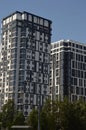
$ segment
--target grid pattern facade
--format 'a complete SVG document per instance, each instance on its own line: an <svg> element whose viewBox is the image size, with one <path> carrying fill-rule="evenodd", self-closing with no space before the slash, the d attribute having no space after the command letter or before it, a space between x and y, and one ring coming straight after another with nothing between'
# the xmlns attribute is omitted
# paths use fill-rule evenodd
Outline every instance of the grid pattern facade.
<svg viewBox="0 0 86 130"><path fill-rule="evenodd" d="M42 107L43 103L46 98L48 94L49 88L48 90L49 80L49 74L50 56L50 52L51 32L51 21L35 15L31 14L27 12L18 12L18 11L14 13L7 17L2 20L2 43L1 56L0 77L0 90L1 98L0 96L1 105L2 105L8 101L8 99L14 99L16 105L18 110L22 110L24 113L24 115L27 115L32 109L33 108L38 106L39 102Z"/></svg>
<svg viewBox="0 0 86 130"><path fill-rule="evenodd" d="M63 99L66 95L70 100L71 101L82 99L85 101L86 99L86 45L75 41L69 40L62 40L51 44L51 61L50 74L50 93L51 99L56 98L63 100Z"/></svg>

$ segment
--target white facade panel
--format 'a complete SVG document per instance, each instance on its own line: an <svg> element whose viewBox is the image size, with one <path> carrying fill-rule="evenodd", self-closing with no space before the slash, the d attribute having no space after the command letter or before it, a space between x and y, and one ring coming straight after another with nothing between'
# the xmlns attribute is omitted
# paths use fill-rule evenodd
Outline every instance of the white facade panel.
<svg viewBox="0 0 86 130"><path fill-rule="evenodd" d="M17 18L17 14L14 14L13 16L13 20L16 20Z"/></svg>

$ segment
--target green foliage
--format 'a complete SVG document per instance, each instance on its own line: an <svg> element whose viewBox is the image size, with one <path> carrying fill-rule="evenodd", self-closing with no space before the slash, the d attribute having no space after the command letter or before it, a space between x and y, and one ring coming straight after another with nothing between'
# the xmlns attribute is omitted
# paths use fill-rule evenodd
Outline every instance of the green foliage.
<svg viewBox="0 0 86 130"><path fill-rule="evenodd" d="M11 100L10 99L7 103L7 104L4 105L2 109L2 120L1 118L2 126L5 127L10 127L13 121L14 115L14 102Z"/></svg>
<svg viewBox="0 0 86 130"><path fill-rule="evenodd" d="M25 118L22 112L17 112L14 118L13 125L25 125Z"/></svg>
<svg viewBox="0 0 86 130"><path fill-rule="evenodd" d="M32 130L37 130L38 120L38 114L37 110L33 109L33 112L32 110L30 114L27 118L26 121L29 126L32 126Z"/></svg>
<svg viewBox="0 0 86 130"><path fill-rule="evenodd" d="M52 105L50 100L49 100L48 99L42 109L41 113L40 122L41 126L41 130L47 130L45 129L50 130L55 130L56 129L57 121L57 113L56 115L57 109L57 105L55 101L52 102Z"/></svg>
<svg viewBox="0 0 86 130"><path fill-rule="evenodd" d="M81 129L86 130L86 122L85 124L86 120L86 103L81 101L69 102L66 98L63 102L59 102L59 113L58 111L59 115L59 118L60 126L62 130L83 130Z"/></svg>
<svg viewBox="0 0 86 130"><path fill-rule="evenodd" d="M50 100L47 100L40 112L40 126L41 130L86 130L86 103L82 101L69 102L66 98L64 101L57 101L57 100L52 102L52 104ZM33 110L30 115L29 118L28 122L33 128L33 130L37 130L38 119L37 119L38 117L37 110Z"/></svg>
<svg viewBox="0 0 86 130"><path fill-rule="evenodd" d="M11 126L14 125L24 125L25 118L24 117L23 113L22 112L18 112L15 108L15 106L13 100L8 100L8 102L3 106L2 111L0 114L0 118L1 126L4 128L8 128L9 130Z"/></svg>
<svg viewBox="0 0 86 130"><path fill-rule="evenodd" d="M57 101L52 101L52 104L50 100L47 100L44 105L40 111L40 130L86 130L86 103L82 101L69 102L66 98L64 101L60 101L56 100ZM16 111L14 106L14 102L11 100L9 100L3 107L2 112L0 114L0 126L1 124L4 128L8 127L9 128L13 125L25 125L25 119L23 113L21 112ZM32 130L37 130L38 126L38 111L35 109L33 109L28 117L26 121L28 125L32 126Z"/></svg>

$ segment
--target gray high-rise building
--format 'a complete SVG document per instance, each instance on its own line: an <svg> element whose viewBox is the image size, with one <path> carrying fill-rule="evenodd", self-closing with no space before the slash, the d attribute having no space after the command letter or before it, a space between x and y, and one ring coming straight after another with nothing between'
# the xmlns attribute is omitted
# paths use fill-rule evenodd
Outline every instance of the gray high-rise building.
<svg viewBox="0 0 86 130"><path fill-rule="evenodd" d="M42 106L45 100L48 95L49 90L48 85L49 87L49 74L50 56L50 52L51 32L51 26L52 22L49 20L35 15L27 12L19 12L17 11L12 14L6 17L2 20L2 31L1 44L2 42L0 65L1 63L0 70L0 102L2 107L9 99L13 99L16 105L16 108L21 111L22 110L25 116L29 114L29 112L35 107L36 109L39 103Z"/></svg>
<svg viewBox="0 0 86 130"><path fill-rule="evenodd" d="M56 42L55 42L51 44L51 59L50 76L50 93L51 99L59 98L57 99L59 100L63 100L65 96L66 98L67 96L70 101L72 101L82 99L85 101L86 101L86 44L82 44L78 42L70 40L61 40Z"/></svg>

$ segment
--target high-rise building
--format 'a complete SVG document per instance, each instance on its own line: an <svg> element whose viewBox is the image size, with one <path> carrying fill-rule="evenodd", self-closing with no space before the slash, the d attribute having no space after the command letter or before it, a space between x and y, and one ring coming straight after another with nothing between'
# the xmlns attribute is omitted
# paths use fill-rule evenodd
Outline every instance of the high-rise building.
<svg viewBox="0 0 86 130"><path fill-rule="evenodd" d="M53 23L49 20L35 15L27 12L20 12L16 11L3 19L2 22L2 35L1 40L2 44L1 53L1 57L0 78L0 102L2 107L9 99L14 99L14 101L18 110L22 110L25 116L35 107L37 108L38 104L42 106L48 94L49 88L48 90L49 82L49 74L50 56L50 52L51 32L51 24Z"/></svg>
<svg viewBox="0 0 86 130"><path fill-rule="evenodd" d="M74 101L77 100L82 99L86 101L86 44L82 44L78 42L70 40L60 40L62 41L58 41L51 44L51 57L50 78L50 93L51 99L59 98L57 99L59 100L63 100L66 95L70 101Z"/></svg>

